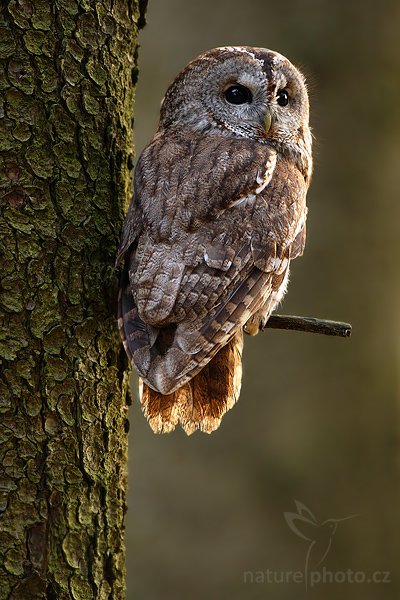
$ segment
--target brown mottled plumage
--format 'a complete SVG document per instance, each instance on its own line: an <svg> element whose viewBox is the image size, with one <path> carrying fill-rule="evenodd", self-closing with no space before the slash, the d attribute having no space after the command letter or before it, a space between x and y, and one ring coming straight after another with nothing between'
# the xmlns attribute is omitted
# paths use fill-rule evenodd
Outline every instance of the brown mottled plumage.
<svg viewBox="0 0 400 600"><path fill-rule="evenodd" d="M179 423L188 434L198 429L209 433L219 426L222 416L238 400L241 380L242 329L253 335L261 329L286 290L290 260L302 254L305 242L306 194L312 171L311 136L308 124L308 99L303 77L283 56L269 50L245 47L230 47L211 50L193 61L180 73L167 92L162 105L159 129L140 157L135 171L133 200L128 212L117 262L125 260L120 293L119 326L127 353L143 381L141 400L143 411L155 432L170 432Z"/></svg>

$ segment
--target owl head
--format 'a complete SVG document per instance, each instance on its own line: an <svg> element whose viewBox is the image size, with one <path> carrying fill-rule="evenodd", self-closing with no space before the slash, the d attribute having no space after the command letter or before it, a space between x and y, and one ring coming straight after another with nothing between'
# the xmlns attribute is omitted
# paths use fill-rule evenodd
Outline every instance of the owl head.
<svg viewBox="0 0 400 600"><path fill-rule="evenodd" d="M270 144L279 152L295 161L308 180L311 175L311 150L312 140L309 124L309 105L304 76L284 56L271 50L249 47L222 47L208 51L190 62L169 87L162 103L160 121L160 131L169 128L185 129L206 133L243 137Z"/></svg>

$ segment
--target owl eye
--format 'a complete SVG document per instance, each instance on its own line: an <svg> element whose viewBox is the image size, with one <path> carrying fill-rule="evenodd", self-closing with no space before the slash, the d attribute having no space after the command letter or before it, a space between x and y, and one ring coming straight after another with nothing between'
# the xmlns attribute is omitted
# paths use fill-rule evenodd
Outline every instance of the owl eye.
<svg viewBox="0 0 400 600"><path fill-rule="evenodd" d="M238 105L246 103L251 103L252 99L252 95L250 90L246 87L239 84L235 84L227 88L224 93L225 99L231 104Z"/></svg>
<svg viewBox="0 0 400 600"><path fill-rule="evenodd" d="M279 90L276 97L277 98L277 102L279 106L284 107L288 105L289 99L289 95L287 91L288 90L283 89L281 90Z"/></svg>

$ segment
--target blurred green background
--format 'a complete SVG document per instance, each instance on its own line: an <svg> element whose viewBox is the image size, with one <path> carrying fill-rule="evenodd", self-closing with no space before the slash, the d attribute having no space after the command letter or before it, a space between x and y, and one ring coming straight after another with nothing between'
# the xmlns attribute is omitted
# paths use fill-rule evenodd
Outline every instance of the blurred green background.
<svg viewBox="0 0 400 600"><path fill-rule="evenodd" d="M278 50L303 69L308 78L311 101L311 121L315 137L315 173L309 194L308 241L304 257L293 264L290 288L281 312L350 321L355 331L350 340L270 330L245 342L243 389L239 403L224 418L220 429L210 436L198 433L189 438L179 431L163 436L153 435L136 402L130 411L131 429L127 545L128 599L259 599L393 599L400 598L399 575L399 354L400 80L400 3L396 0L271 2L264 0L202 0L149 0L148 23L140 38L140 71L136 109L136 145L138 154L157 128L159 104L169 83L186 63L204 50L221 45L254 45ZM389 572L390 583L329 583L329 578L306 591L304 583L279 583L282 572L303 571L310 542L296 535L285 521L284 512L296 512L295 499L303 502L319 521L358 515L338 524L323 564L315 566L331 539L326 527L313 528L318 540L310 555L310 568L322 571L323 566L340 582L348 570L360 572L358 580Z"/></svg>

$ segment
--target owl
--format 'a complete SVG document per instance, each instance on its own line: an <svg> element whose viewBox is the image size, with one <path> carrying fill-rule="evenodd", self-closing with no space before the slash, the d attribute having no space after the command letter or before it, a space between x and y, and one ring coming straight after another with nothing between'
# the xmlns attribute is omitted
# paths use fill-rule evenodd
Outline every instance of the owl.
<svg viewBox="0 0 400 600"><path fill-rule="evenodd" d="M261 330L287 290L290 261L303 253L306 235L306 195L312 172L312 141L309 123L309 104L304 77L283 55L266 49L249 47L220 47L206 52L189 63L170 85L162 102L158 130L139 158L134 174L134 197L127 215L117 260L123 267L120 287L118 324L128 357L139 374L142 409L155 433L170 432L179 424L188 435L197 430L209 433L218 428L224 414L237 401L241 388L243 332L254 336Z"/></svg>

